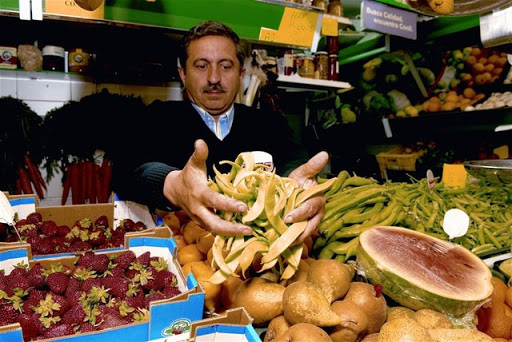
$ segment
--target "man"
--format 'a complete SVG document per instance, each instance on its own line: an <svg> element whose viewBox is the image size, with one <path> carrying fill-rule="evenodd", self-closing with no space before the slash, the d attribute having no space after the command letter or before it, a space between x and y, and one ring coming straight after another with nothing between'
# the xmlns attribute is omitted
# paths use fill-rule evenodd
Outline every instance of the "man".
<svg viewBox="0 0 512 342"><path fill-rule="evenodd" d="M278 174L286 174L297 158L297 147L291 142L289 128L285 118L275 113L265 113L234 102L244 74L244 51L240 44L239 37L228 27L218 22L206 21L194 27L184 36L182 54L178 71L184 86L186 101L154 102L148 109L147 118L148 127L142 127L143 133L127 140L136 143L129 149L138 150L143 149L144 153L127 157L115 162L114 189L123 199L132 200L162 209L183 208L192 219L204 228L218 234L249 235L252 231L251 227L238 223L225 221L215 214L217 210L237 212L247 211L247 205L243 202L217 193L209 189L207 182L208 176L212 176L213 164L224 173L228 166L218 165L221 160L234 160L239 153L249 151L265 151L271 154ZM308 200L285 217L285 222L290 223L309 219L306 231L299 237L299 241L305 239L319 224L324 214L325 199L320 195ZM314 176L323 169L328 160L327 152L321 152L307 162L294 169L288 176L296 179L299 185L306 188L315 183Z"/></svg>

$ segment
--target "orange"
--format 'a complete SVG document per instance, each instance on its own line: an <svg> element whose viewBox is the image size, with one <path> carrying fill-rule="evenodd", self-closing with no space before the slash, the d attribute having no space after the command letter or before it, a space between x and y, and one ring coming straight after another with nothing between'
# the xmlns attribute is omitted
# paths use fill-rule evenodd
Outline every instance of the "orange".
<svg viewBox="0 0 512 342"><path fill-rule="evenodd" d="M472 75L468 73L465 73L461 75L461 80L462 82L466 82L466 83L471 81L472 79Z"/></svg>
<svg viewBox="0 0 512 342"><path fill-rule="evenodd" d="M178 250L178 260L181 266L182 265L183 265L190 262L197 261L201 261L205 259L205 256L198 250L196 245L194 244L190 244L186 246L185 246L180 250Z"/></svg>
<svg viewBox="0 0 512 342"><path fill-rule="evenodd" d="M492 73L493 76L500 76L502 74L503 70L503 68L499 67L497 67L493 69L491 73Z"/></svg>
<svg viewBox="0 0 512 342"><path fill-rule="evenodd" d="M483 64L478 62L474 64L472 68L474 74L478 74L476 75L483 73L485 70L485 68Z"/></svg>
<svg viewBox="0 0 512 342"><path fill-rule="evenodd" d="M492 307L488 308L488 324L486 328L482 331L493 338L498 338L511 339L512 318L508 317L505 310L508 308L504 303L500 302L493 302Z"/></svg>
<svg viewBox="0 0 512 342"><path fill-rule="evenodd" d="M213 314L218 306L220 290L221 288L219 284L214 284L208 281L215 272L214 270L203 262L192 262L192 263L184 265L184 273L186 268L187 273L192 273L196 279L201 285L205 293L205 302L204 304L207 310Z"/></svg>
<svg viewBox="0 0 512 342"><path fill-rule="evenodd" d="M447 95L445 99L445 102L455 102L455 104L459 100L456 92L454 92L450 91Z"/></svg>
<svg viewBox="0 0 512 342"><path fill-rule="evenodd" d="M490 56L489 55L488 62L489 63L495 64L498 61L499 57L498 55L494 54Z"/></svg>
<svg viewBox="0 0 512 342"><path fill-rule="evenodd" d="M196 241L197 247L201 253L205 254L206 255L211 248L213 244L214 240L214 235L208 231L204 231L199 234L199 235Z"/></svg>
<svg viewBox="0 0 512 342"><path fill-rule="evenodd" d="M181 235L174 235L172 237L176 243L177 245L178 251L180 250L187 245L186 241L185 241L183 236Z"/></svg>
<svg viewBox="0 0 512 342"><path fill-rule="evenodd" d="M204 232L206 231L205 230L194 222L195 221L189 221L185 226L183 230L183 235L187 244L191 244L196 243L197 239L203 231Z"/></svg>
<svg viewBox="0 0 512 342"><path fill-rule="evenodd" d="M497 342L508 342L509 340L502 338L494 338L494 341Z"/></svg>
<svg viewBox="0 0 512 342"><path fill-rule="evenodd" d="M428 105L428 112L437 112L441 111L441 104L438 102L436 102L430 101Z"/></svg>
<svg viewBox="0 0 512 342"><path fill-rule="evenodd" d="M168 212L163 218L164 225L168 227L172 230L173 234L179 234L181 226L180 222L178 218L175 214L174 212Z"/></svg>
<svg viewBox="0 0 512 342"><path fill-rule="evenodd" d="M242 279L238 277L231 276L221 284L220 295L220 302L225 310L232 308L234 303L235 297L235 293L239 285L243 283Z"/></svg>
<svg viewBox="0 0 512 342"><path fill-rule="evenodd" d="M507 285L499 278L495 277L492 277L492 282L494 286L494 290L491 296L492 301L492 305L493 304L497 302L504 303L506 298L506 293L508 289Z"/></svg>
<svg viewBox="0 0 512 342"><path fill-rule="evenodd" d="M442 108L443 111L449 111L454 110L459 107L458 106L457 102L447 101L449 102L444 103L441 108Z"/></svg>
<svg viewBox="0 0 512 342"><path fill-rule="evenodd" d="M479 57L481 54L481 49L477 47L473 47L471 51L471 56Z"/></svg>
<svg viewBox="0 0 512 342"><path fill-rule="evenodd" d="M465 98L472 99L476 96L476 93L474 89L469 87L468 87L464 89L463 94Z"/></svg>
<svg viewBox="0 0 512 342"><path fill-rule="evenodd" d="M466 63L470 66L473 66L476 62L477 64L477 58L474 56L470 56L466 59Z"/></svg>

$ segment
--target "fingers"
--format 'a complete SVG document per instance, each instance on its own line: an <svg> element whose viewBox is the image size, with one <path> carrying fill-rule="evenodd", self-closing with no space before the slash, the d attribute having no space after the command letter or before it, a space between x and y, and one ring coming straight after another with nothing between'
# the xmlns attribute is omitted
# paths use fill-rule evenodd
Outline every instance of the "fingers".
<svg viewBox="0 0 512 342"><path fill-rule="evenodd" d="M205 205L210 208L217 210L235 212L244 212L248 210L247 205L242 201L232 198L226 196L218 193L208 188L202 195L202 200Z"/></svg>
<svg viewBox="0 0 512 342"><path fill-rule="evenodd" d="M296 242L299 243L304 242L306 238L312 234L319 225L324 215L323 214L321 215L319 214L314 216L308 220L306 228L302 234L296 239Z"/></svg>
<svg viewBox="0 0 512 342"><path fill-rule="evenodd" d="M228 221L222 219L216 214L204 208L205 209L195 218L199 225L215 234L228 235L252 235L252 228L248 226L244 225L240 223L236 223Z"/></svg>
<svg viewBox="0 0 512 342"><path fill-rule="evenodd" d="M207 144L201 139L199 139L195 141L194 146L194 152L190 158L189 161L193 166L201 169L205 169L205 165L208 154L209 153Z"/></svg>
<svg viewBox="0 0 512 342"><path fill-rule="evenodd" d="M288 223L298 222L311 219L311 218L321 212L322 218L324 214L324 208L326 200L323 196L314 196L304 202L298 207L288 213L285 218L285 223L290 224Z"/></svg>
<svg viewBox="0 0 512 342"><path fill-rule="evenodd" d="M329 160L329 156L327 152L323 151L318 153L310 159L309 159L307 163L303 164L300 166L290 174L290 177L294 178L300 181L300 180L304 181L307 179L312 178L320 172L325 166Z"/></svg>

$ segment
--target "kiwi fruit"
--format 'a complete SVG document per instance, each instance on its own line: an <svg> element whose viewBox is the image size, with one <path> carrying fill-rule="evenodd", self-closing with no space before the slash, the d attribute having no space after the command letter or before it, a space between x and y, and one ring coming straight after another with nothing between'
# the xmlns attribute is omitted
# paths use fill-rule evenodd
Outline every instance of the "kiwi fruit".
<svg viewBox="0 0 512 342"><path fill-rule="evenodd" d="M414 315L414 319L423 327L427 329L444 328L450 329L455 327L451 320L445 315L439 312L429 309L421 309L416 311Z"/></svg>
<svg viewBox="0 0 512 342"><path fill-rule="evenodd" d="M291 325L286 319L283 314L271 320L267 328L263 342L273 342L287 331L291 326Z"/></svg>
<svg viewBox="0 0 512 342"><path fill-rule="evenodd" d="M286 320L292 324L303 323L309 323L321 327L327 327L334 326L341 323L341 319L336 313L332 311L330 304L325 297L323 293L317 285L306 281L301 281L290 284L286 288L283 295L283 309Z"/></svg>
<svg viewBox="0 0 512 342"><path fill-rule="evenodd" d="M89 11L93 11L99 8L101 4L102 4L104 0L75 0L75 3L80 7L85 10Z"/></svg>
<svg viewBox="0 0 512 342"><path fill-rule="evenodd" d="M413 319L406 317L401 317L385 323L382 327L379 333L378 342L409 342L413 341L424 342L435 342L430 336L427 330L421 326Z"/></svg>
<svg viewBox="0 0 512 342"><path fill-rule="evenodd" d="M316 284L322 291L330 304L334 301L343 297L348 291L352 278L351 273L347 267L342 263L333 259L319 259L308 268L307 281Z"/></svg>
<svg viewBox="0 0 512 342"><path fill-rule="evenodd" d="M253 325L257 326L265 324L269 322L274 318L283 314L283 296L285 289L282 285L257 277L246 279L242 284L239 284L235 292L234 299L234 307L245 307L254 320Z"/></svg>
<svg viewBox="0 0 512 342"><path fill-rule="evenodd" d="M342 319L341 323L333 327L329 331L329 335L334 342L353 342L360 341L366 334L368 322L368 319L365 313L355 304L349 301L336 301L331 304L331 309Z"/></svg>
<svg viewBox="0 0 512 342"><path fill-rule="evenodd" d="M312 324L306 323L298 323L291 326L286 332L276 339L275 338L275 342L332 342L332 341L328 334L324 330L317 326Z"/></svg>
<svg viewBox="0 0 512 342"><path fill-rule="evenodd" d="M379 287L363 282L351 282L349 289L344 298L344 300L353 302L355 304L367 314L368 322L368 334L379 332L387 317L387 303L385 298L381 292Z"/></svg>

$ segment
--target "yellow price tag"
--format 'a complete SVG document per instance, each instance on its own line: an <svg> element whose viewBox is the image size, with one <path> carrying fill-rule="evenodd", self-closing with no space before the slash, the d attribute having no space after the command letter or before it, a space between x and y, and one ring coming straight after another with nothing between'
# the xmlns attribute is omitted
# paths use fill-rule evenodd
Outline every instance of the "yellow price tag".
<svg viewBox="0 0 512 342"><path fill-rule="evenodd" d="M287 7L286 6L279 27L276 41L282 43L301 46L312 46L314 35L316 30L317 22L319 18L319 13L313 12Z"/></svg>
<svg viewBox="0 0 512 342"><path fill-rule="evenodd" d="M493 153L499 156L500 159L507 159L509 156L509 150L508 145L504 145L497 148L493 149Z"/></svg>
<svg viewBox="0 0 512 342"><path fill-rule="evenodd" d="M260 30L259 36L259 40L269 42L274 42L278 31L276 30L263 27L261 27Z"/></svg>
<svg viewBox="0 0 512 342"><path fill-rule="evenodd" d="M466 186L467 180L467 173L464 167L464 165L460 164L443 164L442 181L446 186L462 188Z"/></svg>
<svg viewBox="0 0 512 342"><path fill-rule="evenodd" d="M336 19L324 16L322 22L322 30L321 28L322 35L327 36L338 36L338 22Z"/></svg>

